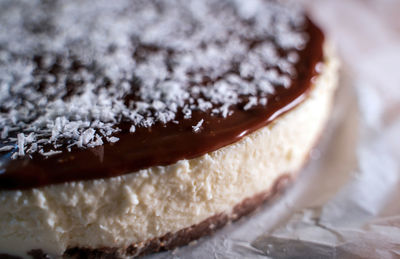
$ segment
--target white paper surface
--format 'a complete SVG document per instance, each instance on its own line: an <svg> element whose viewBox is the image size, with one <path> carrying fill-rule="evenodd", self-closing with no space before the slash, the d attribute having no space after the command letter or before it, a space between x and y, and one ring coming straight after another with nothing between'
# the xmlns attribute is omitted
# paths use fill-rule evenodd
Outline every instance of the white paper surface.
<svg viewBox="0 0 400 259"><path fill-rule="evenodd" d="M267 204L258 212L226 227L210 237L204 238L191 245L172 251L149 256L149 258L360 258L400 258L400 21L399 17L400 1L392 0L338 0L303 0L317 22L323 26L330 38L336 43L342 62L342 74L340 86L331 120L319 145L312 153L312 159L294 184L281 196Z"/></svg>

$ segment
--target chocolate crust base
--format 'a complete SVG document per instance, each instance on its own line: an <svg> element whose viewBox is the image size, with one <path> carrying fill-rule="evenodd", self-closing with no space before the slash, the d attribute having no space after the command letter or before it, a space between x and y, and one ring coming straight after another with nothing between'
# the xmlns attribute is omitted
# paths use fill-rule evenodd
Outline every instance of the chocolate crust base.
<svg viewBox="0 0 400 259"><path fill-rule="evenodd" d="M165 250L171 250L177 247L186 245L195 240L213 233L227 224L227 223L235 221L259 208L265 202L271 199L281 193L291 181L293 176L289 174L284 174L277 179L271 189L256 195L250 198L245 199L233 208L232 214L221 213L213 216L199 223L174 233L168 233L163 236L151 239L143 242L132 244L126 248L108 247L92 249L93 248L76 247L70 248L65 251L63 258L80 259L102 259L131 258ZM52 257L48 255L38 248L27 253L34 259L51 259ZM0 259L17 259L21 257L18 257L4 254L0 254Z"/></svg>

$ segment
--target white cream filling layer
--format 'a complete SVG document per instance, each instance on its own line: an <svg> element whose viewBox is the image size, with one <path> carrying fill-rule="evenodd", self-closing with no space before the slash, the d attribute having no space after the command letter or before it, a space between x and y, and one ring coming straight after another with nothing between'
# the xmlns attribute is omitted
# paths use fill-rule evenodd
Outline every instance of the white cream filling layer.
<svg viewBox="0 0 400 259"><path fill-rule="evenodd" d="M108 179L75 182L21 191L0 191L0 252L25 257L28 250L40 248L49 254L60 255L69 247L123 247L171 232L175 232L200 222L218 213L230 213L233 207L244 199L270 189L277 178L284 174L294 174L300 169L320 134L328 117L337 80L338 61L331 56L326 59L322 73L317 78L308 98L295 108L276 119L273 123L247 136L233 144L194 159L180 161L174 165L154 167L134 173Z"/></svg>

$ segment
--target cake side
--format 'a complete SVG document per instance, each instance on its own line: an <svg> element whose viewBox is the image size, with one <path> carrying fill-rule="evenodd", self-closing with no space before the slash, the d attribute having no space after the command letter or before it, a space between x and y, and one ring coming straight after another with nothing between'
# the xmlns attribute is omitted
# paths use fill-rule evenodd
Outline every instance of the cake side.
<svg viewBox="0 0 400 259"><path fill-rule="evenodd" d="M208 218L197 224L185 228L173 233L168 233L162 236L147 240L143 242L131 244L126 248L112 248L108 247L104 248L86 248L78 247L70 248L64 253L63 258L69 258L81 259L88 258L103 258L108 256L115 258L130 258L160 251L171 250L180 246L186 245L200 238L213 233L224 226L228 223L237 220L243 216L247 215L259 208L264 202L273 198L282 192L292 180L290 175L283 175L275 181L273 187L269 190L245 199L234 207L231 214L221 213ZM37 251L37 255L43 255L43 251Z"/></svg>
<svg viewBox="0 0 400 259"><path fill-rule="evenodd" d="M26 256L26 252L35 249L41 249L49 254L62 255L66 249L83 248L94 249L107 247L124 253L128 247L167 235L200 223L213 216L223 214L231 218L234 207L245 199L261 193L268 193L281 176L287 174L293 175L300 169L317 137L321 132L328 116L337 79L337 59L325 46L325 59L322 68L305 100L296 107L277 118L270 124L252 133L235 143L194 159L182 160L172 165L151 167L137 172L107 179L73 182L19 191L1 191L0 196L0 252L20 256ZM20 243L24 243L24 251L21 251Z"/></svg>

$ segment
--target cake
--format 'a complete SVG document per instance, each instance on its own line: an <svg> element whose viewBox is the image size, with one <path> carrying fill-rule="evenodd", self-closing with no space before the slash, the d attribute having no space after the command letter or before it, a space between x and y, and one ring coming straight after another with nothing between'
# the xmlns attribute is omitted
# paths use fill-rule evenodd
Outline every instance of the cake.
<svg viewBox="0 0 400 259"><path fill-rule="evenodd" d="M187 244L254 210L275 193L284 182L294 177L307 160L309 152L321 134L329 114L337 80L337 61L322 32L296 4L270 0L250 1L218 0L190 1L157 0L77 1L1 1L0 9L0 100L0 258L59 258L127 258Z"/></svg>

